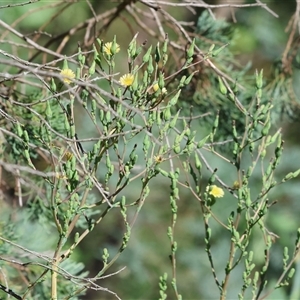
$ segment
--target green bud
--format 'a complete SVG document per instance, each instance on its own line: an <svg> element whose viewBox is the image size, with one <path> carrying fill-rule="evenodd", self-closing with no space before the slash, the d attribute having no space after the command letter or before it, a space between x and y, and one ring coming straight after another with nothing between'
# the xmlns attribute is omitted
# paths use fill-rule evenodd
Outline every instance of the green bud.
<svg viewBox="0 0 300 300"><path fill-rule="evenodd" d="M256 85L257 89L262 89L263 83L263 69L258 73L257 69L256 72Z"/></svg>
<svg viewBox="0 0 300 300"><path fill-rule="evenodd" d="M288 276L289 280L290 279L294 276L295 272L295 268L293 268L289 271Z"/></svg>
<svg viewBox="0 0 300 300"><path fill-rule="evenodd" d="M187 58L185 65L186 68L191 62L192 64L193 58L194 57L192 57L188 59Z"/></svg>
<svg viewBox="0 0 300 300"><path fill-rule="evenodd" d="M76 169L76 157L74 155L71 157L70 164L70 169L73 171L77 170Z"/></svg>
<svg viewBox="0 0 300 300"><path fill-rule="evenodd" d="M148 82L149 75L147 71L148 70L145 70L143 75L143 79L142 80L144 85L148 85L149 81ZM120 96L121 98L121 95Z"/></svg>
<svg viewBox="0 0 300 300"><path fill-rule="evenodd" d="M261 151L261 155L260 155L263 160L266 155L266 149L265 148Z"/></svg>
<svg viewBox="0 0 300 300"><path fill-rule="evenodd" d="M96 106L97 108L96 104L96 100L94 99L92 99L91 104L91 110L93 114L96 112Z"/></svg>
<svg viewBox="0 0 300 300"><path fill-rule="evenodd" d="M256 93L257 98L261 98L262 96L262 89L258 89Z"/></svg>
<svg viewBox="0 0 300 300"><path fill-rule="evenodd" d="M177 144L176 147L175 145L173 149L176 154L179 154L181 151L180 145Z"/></svg>
<svg viewBox="0 0 300 300"><path fill-rule="evenodd" d="M201 162L196 152L195 155L195 165L199 172L201 170L202 166Z"/></svg>
<svg viewBox="0 0 300 300"><path fill-rule="evenodd" d="M78 58L80 64L82 67L85 63L86 57L83 55L81 55L81 58Z"/></svg>
<svg viewBox="0 0 300 300"><path fill-rule="evenodd" d="M160 168L158 169L160 173L161 174L165 177L169 177L169 173L164 170Z"/></svg>
<svg viewBox="0 0 300 300"><path fill-rule="evenodd" d="M27 162L31 168L32 167L34 170L35 168L31 161L29 151L28 149L24 149L23 153L25 158L26 158Z"/></svg>
<svg viewBox="0 0 300 300"><path fill-rule="evenodd" d="M253 119L256 120L257 120L262 113L262 112L265 108L265 106L266 105L262 104L260 105L259 105L253 116Z"/></svg>
<svg viewBox="0 0 300 300"><path fill-rule="evenodd" d="M245 200L246 206L247 208L251 207L252 202L251 199L250 193L248 190L248 193L246 195L246 199Z"/></svg>
<svg viewBox="0 0 300 300"><path fill-rule="evenodd" d="M184 138L185 132L184 130L182 133L176 136L174 141L174 145L179 144L180 144L183 138Z"/></svg>
<svg viewBox="0 0 300 300"><path fill-rule="evenodd" d="M49 100L47 101L46 102L46 109L45 113L47 118L50 119L51 119L52 115L51 105L50 104L50 100Z"/></svg>
<svg viewBox="0 0 300 300"><path fill-rule="evenodd" d="M262 115L264 115L271 110L273 106L271 102L268 102L264 107L262 111Z"/></svg>
<svg viewBox="0 0 300 300"><path fill-rule="evenodd" d="M186 75L183 75L179 83L179 87L183 87L186 79Z"/></svg>
<svg viewBox="0 0 300 300"><path fill-rule="evenodd" d="M207 140L210 136L211 135L207 135L207 136L203 138L203 139L198 142L197 147L198 149L202 148L205 144Z"/></svg>
<svg viewBox="0 0 300 300"><path fill-rule="evenodd" d="M171 249L174 254L177 250L177 243L178 242L174 241L172 247L172 249Z"/></svg>
<svg viewBox="0 0 300 300"><path fill-rule="evenodd" d="M163 115L164 121L169 121L171 118L171 112L170 107L166 107L163 112Z"/></svg>
<svg viewBox="0 0 300 300"><path fill-rule="evenodd" d="M176 104L178 100L179 96L181 92L181 90L179 90L173 98L169 101L169 105L172 106Z"/></svg>
<svg viewBox="0 0 300 300"><path fill-rule="evenodd" d="M155 55L154 55L156 63L158 63L160 61L161 57L159 46L159 44L158 42L155 50Z"/></svg>
<svg viewBox="0 0 300 300"><path fill-rule="evenodd" d="M214 133L217 128L219 124L219 112L216 116L216 118L214 122L213 127Z"/></svg>
<svg viewBox="0 0 300 300"><path fill-rule="evenodd" d="M112 166L111 161L109 155L107 155L106 158L106 167L109 168L110 168L111 164Z"/></svg>
<svg viewBox="0 0 300 300"><path fill-rule="evenodd" d="M70 126L70 133L71 137L74 137L76 133L75 129L75 125L71 125L73 126Z"/></svg>
<svg viewBox="0 0 300 300"><path fill-rule="evenodd" d="M102 258L104 259L105 257L106 261L109 256L109 253L107 249L108 248L104 248L103 250L103 254Z"/></svg>
<svg viewBox="0 0 300 300"><path fill-rule="evenodd" d="M97 44L98 42L99 47L101 50L102 53L103 41L98 38L96 38Z"/></svg>
<svg viewBox="0 0 300 300"><path fill-rule="evenodd" d="M130 156L129 157L132 164L135 164L138 158L138 156L139 155L135 154L134 150L135 152L135 148L130 154Z"/></svg>
<svg viewBox="0 0 300 300"><path fill-rule="evenodd" d="M83 55L80 47L78 47L78 60L81 66L83 66L85 62L85 56Z"/></svg>
<svg viewBox="0 0 300 300"><path fill-rule="evenodd" d="M193 40L189 48L188 47L186 54L187 52L187 57L188 59L192 58L194 54L195 40L194 38Z"/></svg>
<svg viewBox="0 0 300 300"><path fill-rule="evenodd" d="M136 58L142 51L142 46L141 46L137 48L136 53L134 58Z"/></svg>
<svg viewBox="0 0 300 300"><path fill-rule="evenodd" d="M90 69L89 67L89 75L93 75L95 72L96 63L95 60L92 62Z"/></svg>
<svg viewBox="0 0 300 300"><path fill-rule="evenodd" d="M162 72L159 73L158 84L160 89L163 89L164 87L164 77Z"/></svg>
<svg viewBox="0 0 300 300"><path fill-rule="evenodd" d="M293 178L294 178L298 177L300 173L300 169L294 172L293 173Z"/></svg>
<svg viewBox="0 0 300 300"><path fill-rule="evenodd" d="M250 263L253 259L253 251L251 251L249 253L248 260Z"/></svg>
<svg viewBox="0 0 300 300"><path fill-rule="evenodd" d="M69 135L70 130L70 126L69 121L67 117L65 117L65 123L64 121L65 128Z"/></svg>
<svg viewBox="0 0 300 300"><path fill-rule="evenodd" d="M171 190L171 193L174 198L177 199L179 198L179 190L176 186L175 188Z"/></svg>
<svg viewBox="0 0 300 300"><path fill-rule="evenodd" d="M156 115L156 122L159 127L161 124L161 115L162 114L158 113Z"/></svg>
<svg viewBox="0 0 300 300"><path fill-rule="evenodd" d="M176 125L178 117L179 117L180 111L178 111L175 116L174 115L170 123L169 124L169 128L174 128Z"/></svg>
<svg viewBox="0 0 300 300"><path fill-rule="evenodd" d="M208 184L211 185L215 182L215 171L209 179Z"/></svg>
<svg viewBox="0 0 300 300"><path fill-rule="evenodd" d="M94 43L93 43L92 47L93 47L94 56L94 60L96 60L96 59L99 55L99 54L96 47Z"/></svg>
<svg viewBox="0 0 300 300"><path fill-rule="evenodd" d="M68 61L65 59L64 58L63 65L63 70L68 69L69 69L68 65Z"/></svg>
<svg viewBox="0 0 300 300"><path fill-rule="evenodd" d="M78 67L77 69L76 67L76 79L80 79L81 71L82 70Z"/></svg>
<svg viewBox="0 0 300 300"><path fill-rule="evenodd" d="M218 77L219 85L219 89L221 93L221 94L226 95L227 93L227 89L222 80L219 75Z"/></svg>
<svg viewBox="0 0 300 300"><path fill-rule="evenodd" d="M55 82L53 77L52 79L51 77L51 82L50 87L52 92L56 92L57 91L57 87Z"/></svg>
<svg viewBox="0 0 300 300"><path fill-rule="evenodd" d="M283 179L282 181L284 182L294 178L298 177L300 173L300 169L298 170L297 171L288 173Z"/></svg>
<svg viewBox="0 0 300 300"><path fill-rule="evenodd" d="M20 137L22 137L23 133L23 130L19 122L16 122L17 135Z"/></svg>
<svg viewBox="0 0 300 300"><path fill-rule="evenodd" d="M112 163L108 169L108 174L111 176L113 174L114 170L114 166Z"/></svg>
<svg viewBox="0 0 300 300"><path fill-rule="evenodd" d="M189 76L184 82L184 85L188 85L191 81L194 75L197 71L194 72L190 75Z"/></svg>
<svg viewBox="0 0 300 300"><path fill-rule="evenodd" d="M102 123L104 120L104 116L105 112L101 109L99 111L99 119Z"/></svg>
<svg viewBox="0 0 300 300"><path fill-rule="evenodd" d="M104 120L106 121L106 125L107 124L111 122L111 113L112 112L108 111L104 114Z"/></svg>
<svg viewBox="0 0 300 300"><path fill-rule="evenodd" d="M185 149L187 152L187 153L191 154L189 153L193 153L196 147L196 146L193 142L191 142L187 144ZM193 137L192 141L195 139Z"/></svg>
<svg viewBox="0 0 300 300"><path fill-rule="evenodd" d="M95 61L97 65L102 69L100 70L104 70L102 64L101 60L101 56L99 54L96 59L95 57ZM78 76L77 78L79 78Z"/></svg>
<svg viewBox="0 0 300 300"><path fill-rule="evenodd" d="M233 227L233 232L232 232L234 237L237 242L240 240L240 235L238 231L234 228Z"/></svg>
<svg viewBox="0 0 300 300"><path fill-rule="evenodd" d="M116 37L115 35L111 46L111 47L110 51L112 55L115 55L117 52L118 44L117 46Z"/></svg>
<svg viewBox="0 0 300 300"><path fill-rule="evenodd" d="M261 131L261 135L264 136L268 135L271 125L271 124L270 120L267 120L262 130Z"/></svg>
<svg viewBox="0 0 300 300"><path fill-rule="evenodd" d="M215 46L215 44L212 44L209 49L208 52L209 53L210 53L214 50Z"/></svg>
<svg viewBox="0 0 300 300"><path fill-rule="evenodd" d="M234 94L230 92L228 95L229 100L232 100L230 101L235 102L235 95Z"/></svg>
<svg viewBox="0 0 300 300"><path fill-rule="evenodd" d="M212 234L211 228L207 228L205 237L208 242L211 238L211 234Z"/></svg>
<svg viewBox="0 0 300 300"><path fill-rule="evenodd" d="M165 65L167 63L168 59L168 55L167 54L163 54L162 61L163 59L163 65Z"/></svg>
<svg viewBox="0 0 300 300"><path fill-rule="evenodd" d="M279 130L271 137L269 138L271 139L267 142L265 143L268 145L273 144L276 140L280 133L280 130Z"/></svg>
<svg viewBox="0 0 300 300"><path fill-rule="evenodd" d="M154 69L152 60L152 56L150 54L149 59L147 70L149 74L149 75L153 73Z"/></svg>
<svg viewBox="0 0 300 300"><path fill-rule="evenodd" d="M146 63L148 62L151 55L152 47L152 45L151 45L144 56L143 57L143 62Z"/></svg>
<svg viewBox="0 0 300 300"><path fill-rule="evenodd" d="M79 232L76 232L74 238L74 242L77 243L79 239Z"/></svg>
<svg viewBox="0 0 300 300"><path fill-rule="evenodd" d="M190 129L187 125L184 119L184 124L185 122L184 126L185 130L183 132L185 136L189 138L191 134L191 130Z"/></svg>
<svg viewBox="0 0 300 300"><path fill-rule="evenodd" d="M28 133L25 129L23 132L24 141L27 143L29 142L29 138Z"/></svg>
<svg viewBox="0 0 300 300"><path fill-rule="evenodd" d="M146 154L147 153L150 146L150 140L148 135L146 134L143 141L143 150Z"/></svg>
<svg viewBox="0 0 300 300"><path fill-rule="evenodd" d="M212 52L212 57L216 57L224 48L228 46L228 44L226 44L224 45Z"/></svg>
<svg viewBox="0 0 300 300"><path fill-rule="evenodd" d="M250 176L251 176L253 171L253 167L251 166L249 166L249 167L246 174L246 178L250 178Z"/></svg>

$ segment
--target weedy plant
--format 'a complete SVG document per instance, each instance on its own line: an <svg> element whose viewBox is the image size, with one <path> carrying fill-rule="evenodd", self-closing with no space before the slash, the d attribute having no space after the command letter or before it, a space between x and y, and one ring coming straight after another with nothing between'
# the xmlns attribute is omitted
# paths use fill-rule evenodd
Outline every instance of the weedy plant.
<svg viewBox="0 0 300 300"><path fill-rule="evenodd" d="M120 275L124 268L111 271L130 244L136 222L142 223L142 217L156 184L164 178L169 186L164 196L168 203L169 223L162 233L168 238L170 266L166 266L157 277L158 288L152 287L159 299L183 299L185 282L180 273L180 247L186 247L178 234L184 193L198 208L197 217L202 223L199 230L215 290L211 298L266 299L277 289L287 286L292 282L299 248L300 230L294 229L294 245L289 244L282 249L282 268L275 282L270 275L271 253L278 235L268 230L267 219L276 203L272 193L282 185L299 175L300 170L290 170L279 180L276 172L283 154L282 132L279 128L272 129L274 104L264 90L263 69L255 72L250 83L234 80L221 68L215 67L229 52L226 36L219 40L216 32L230 28L228 23L214 21L205 11L199 19L197 29L192 35L156 3L141 2L155 17L162 34L159 42L149 45L138 41L139 34L135 34L126 50L119 45L119 33L109 42L96 37L90 45L79 46L75 54L63 56L43 47L19 33L26 43L47 54L56 56L55 60L39 63L24 59L1 49L1 64L14 67L2 81L1 98L1 171L2 209L0 254L1 270L0 278L1 298L30 299L80 299L89 289L122 299L117 287L111 289L102 284ZM104 244L101 250L102 264L93 276L88 273L82 259L77 257L77 251L92 232L100 230L103 221L114 212L121 216L123 225L117 251L112 253ZM176 43L164 31L159 18L165 18L184 39L185 46ZM129 1L123 1L117 8L118 14L126 8L140 25L140 20L135 13L141 9ZM221 236L226 237L221 259L215 251L215 241ZM126 74L116 63L118 56L126 53L128 65ZM231 185L219 166L229 166L236 179ZM231 202L231 211L222 214L216 209L222 201ZM173 62L176 46L180 49L180 67ZM209 34L206 39L199 31L204 23ZM1 21L1 26L16 34L13 28ZM230 283L241 277L234 289ZM209 84L201 87L202 76ZM247 71L238 69L239 76L243 76ZM111 12L112 21L119 15ZM259 240L260 250L254 249ZM159 249L155 255L160 256Z"/></svg>

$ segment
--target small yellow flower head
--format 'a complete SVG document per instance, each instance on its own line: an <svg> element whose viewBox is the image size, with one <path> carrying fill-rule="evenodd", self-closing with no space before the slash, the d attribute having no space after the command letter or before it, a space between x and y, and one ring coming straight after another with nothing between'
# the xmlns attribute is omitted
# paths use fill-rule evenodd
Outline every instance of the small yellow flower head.
<svg viewBox="0 0 300 300"><path fill-rule="evenodd" d="M75 77L75 73L70 69L63 69L60 73L60 74L62 77L64 82L68 84L70 84Z"/></svg>
<svg viewBox="0 0 300 300"><path fill-rule="evenodd" d="M208 186L206 190L207 190L208 193L212 196L216 198L222 198L224 196L224 192L222 188L220 188L215 185L210 185L212 186Z"/></svg>
<svg viewBox="0 0 300 300"><path fill-rule="evenodd" d="M120 47L116 42L116 48L114 52L116 53L112 53L111 49L112 47L112 42L108 42L104 44L104 48L103 49L105 53L109 56L112 56L110 55L115 54L119 52L120 51Z"/></svg>
<svg viewBox="0 0 300 300"><path fill-rule="evenodd" d="M122 76L119 81L122 86L127 87L132 85L134 81L134 75L130 74L126 74Z"/></svg>
<svg viewBox="0 0 300 300"><path fill-rule="evenodd" d="M155 92L159 90L159 87L158 83L155 83L153 86L154 93ZM164 87L161 91L162 94L166 94L167 93L167 89L165 88Z"/></svg>
<svg viewBox="0 0 300 300"><path fill-rule="evenodd" d="M157 84L156 82L153 86L154 93L155 92L159 89L159 87L158 82Z"/></svg>

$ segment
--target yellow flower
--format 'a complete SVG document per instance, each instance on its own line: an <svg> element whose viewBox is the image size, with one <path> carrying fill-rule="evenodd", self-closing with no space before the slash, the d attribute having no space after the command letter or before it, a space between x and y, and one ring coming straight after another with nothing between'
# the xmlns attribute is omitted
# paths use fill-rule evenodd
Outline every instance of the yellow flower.
<svg viewBox="0 0 300 300"><path fill-rule="evenodd" d="M159 86L157 82L153 85L153 88L154 92L158 91L159 90ZM166 94L167 93L167 89L165 88L164 87L161 91L162 94Z"/></svg>
<svg viewBox="0 0 300 300"><path fill-rule="evenodd" d="M134 75L130 74L126 74L122 76L119 81L122 86L127 87L132 85L134 81Z"/></svg>
<svg viewBox="0 0 300 300"><path fill-rule="evenodd" d="M154 93L155 92L159 89L159 87L158 82L157 84L156 82L153 86Z"/></svg>
<svg viewBox="0 0 300 300"><path fill-rule="evenodd" d="M212 186L208 186L206 190L208 190L206 191L210 193L209 194L216 198L222 198L224 196L224 192L222 188L220 188L215 185L210 185Z"/></svg>
<svg viewBox="0 0 300 300"><path fill-rule="evenodd" d="M105 53L109 56L112 56L110 55L115 54L119 52L120 51L120 47L116 42L116 48L114 52L116 53L112 53L111 49L112 47L112 42L108 42L104 44L104 48L103 49Z"/></svg>
<svg viewBox="0 0 300 300"><path fill-rule="evenodd" d="M60 72L60 76L61 75L64 82L68 84L70 84L75 77L75 76L74 72L70 69L64 69Z"/></svg>

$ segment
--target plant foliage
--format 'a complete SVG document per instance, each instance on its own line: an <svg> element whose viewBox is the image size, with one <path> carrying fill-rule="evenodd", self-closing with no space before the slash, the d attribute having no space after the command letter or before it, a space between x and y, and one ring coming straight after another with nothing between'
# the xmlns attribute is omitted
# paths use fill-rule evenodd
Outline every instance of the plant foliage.
<svg viewBox="0 0 300 300"><path fill-rule="evenodd" d="M277 122L285 107L292 108L296 100L286 97L283 87L291 81L296 36L295 25L290 29L290 39L282 56L282 68L275 68L275 73L266 78L263 68L251 69L251 63L243 67L230 43L237 43L237 27L233 22L217 19L210 4L182 3L196 14L196 7L203 8L195 23L184 23L172 16L182 5L171 2L126 0L110 5L85 2L42 5L41 0L1 6L2 11L14 10L14 16L0 21L4 46L0 51L1 72L0 103L1 175L0 298L31 299L79 299L90 298L156 298L265 299L273 294L283 299L299 295L295 274L300 243L300 230L295 223L277 229L274 223L284 206L278 195L283 186L294 186L293 180L300 172L295 165L288 165L282 170L284 148L283 133ZM61 25L73 10L84 8L90 9L91 17L83 16L83 21L59 32L51 23L55 18ZM25 33L20 12L26 13L23 18L35 16L37 12L46 18L30 33ZM114 22L120 26L122 20L129 26L131 38L121 32L109 35ZM237 15L242 14L241 9L250 9L249 4L232 5ZM260 11L267 6L258 2L250 4ZM188 287L190 279L197 286L204 279L200 289ZM155 19L155 30L148 26ZM296 22L300 15L295 15L291 22ZM265 13L276 14L269 8ZM143 32L133 28L132 24L140 28ZM92 258L94 267L88 268ZM116 284L124 276L124 282ZM148 41L141 40L146 34Z"/></svg>

